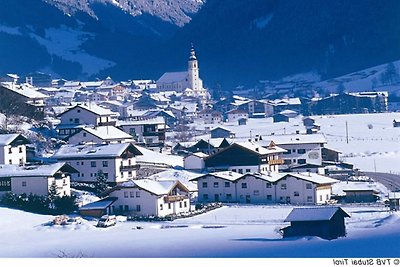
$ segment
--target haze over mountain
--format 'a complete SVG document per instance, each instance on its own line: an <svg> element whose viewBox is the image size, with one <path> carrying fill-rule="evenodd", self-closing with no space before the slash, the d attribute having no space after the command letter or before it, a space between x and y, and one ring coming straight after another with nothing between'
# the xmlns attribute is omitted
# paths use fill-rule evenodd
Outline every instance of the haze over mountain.
<svg viewBox="0 0 400 267"><path fill-rule="evenodd" d="M330 78L361 69L400 59L400 2L395 0L379 1L369 0L337 1L304 0L256 0L248 1L226 0L166 0L44 0L1 0L0 8L0 73L14 72L22 74L37 70L45 71L69 79L84 79L103 78L110 75L115 79L134 79L147 78L156 79L165 72L186 69L186 62L191 42L195 45L201 70L201 75L206 85L212 86L219 82L225 87L241 84L253 85L260 79L278 79L291 74L315 71L324 78Z"/></svg>

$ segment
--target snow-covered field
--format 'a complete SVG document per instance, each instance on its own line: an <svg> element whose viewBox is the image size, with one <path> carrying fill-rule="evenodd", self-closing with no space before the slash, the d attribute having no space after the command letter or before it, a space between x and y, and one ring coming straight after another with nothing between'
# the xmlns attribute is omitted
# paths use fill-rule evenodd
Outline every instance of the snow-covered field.
<svg viewBox="0 0 400 267"><path fill-rule="evenodd" d="M400 113L378 113L376 114L360 114L338 115L312 116L315 120L315 123L321 126L321 131L325 136L328 142L326 146L342 152L341 156L344 161L355 164L355 167L365 171L372 171L394 173L400 173L400 165L398 161L400 157L400 128L394 128L392 124L394 119L400 120ZM207 127L213 128L219 126L229 129L235 133L237 141L241 141L261 135L265 140L274 138L270 135L294 134L298 129L301 133L305 133L305 129L302 122L302 116L291 119L287 122L272 123L272 118L254 119L249 119L247 125L238 127L237 123L226 123L222 125L208 125L197 123L194 126L198 129L203 129ZM346 136L346 121L348 129L348 144ZM210 139L209 135L195 137Z"/></svg>
<svg viewBox="0 0 400 267"><path fill-rule="evenodd" d="M95 228L96 221L84 221L82 225L50 226L46 224L52 220L53 216L38 215L0 207L0 227L1 243L0 257L58 257L62 256L75 257L120 257L131 258L144 257L148 258L159 257L267 257L303 257L307 258L320 257L398 257L400 242L400 219L398 213L389 213L384 207L374 206L343 206L352 218L346 219L347 237L329 241L314 237L282 239L277 230L286 225L283 221L291 210L292 206L232 206L223 207L205 214L172 222L157 222L153 223L135 222L118 222L116 226L104 229ZM137 230L135 226L142 226L143 230Z"/></svg>

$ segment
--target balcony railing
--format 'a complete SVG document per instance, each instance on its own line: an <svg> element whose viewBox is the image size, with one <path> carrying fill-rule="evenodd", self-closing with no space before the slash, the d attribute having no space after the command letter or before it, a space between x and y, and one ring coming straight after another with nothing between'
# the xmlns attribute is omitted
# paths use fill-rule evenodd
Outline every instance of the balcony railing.
<svg viewBox="0 0 400 267"><path fill-rule="evenodd" d="M131 171L140 169L140 165L138 164L134 164L136 165L124 166L120 166L120 171Z"/></svg>
<svg viewBox="0 0 400 267"><path fill-rule="evenodd" d="M284 160L282 159L271 159L273 160L268 160L268 164L271 165L280 165L284 164Z"/></svg>
<svg viewBox="0 0 400 267"><path fill-rule="evenodd" d="M187 196L181 195L175 195L173 196L165 196L164 198L164 202L174 202L184 200L188 198Z"/></svg>

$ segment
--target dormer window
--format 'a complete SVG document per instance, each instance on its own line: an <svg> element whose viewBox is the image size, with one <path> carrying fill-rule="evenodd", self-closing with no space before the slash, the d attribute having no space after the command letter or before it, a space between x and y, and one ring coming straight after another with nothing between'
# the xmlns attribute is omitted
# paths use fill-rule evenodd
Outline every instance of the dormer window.
<svg viewBox="0 0 400 267"><path fill-rule="evenodd" d="M80 113L82 111L79 109L78 108L77 113Z"/></svg>

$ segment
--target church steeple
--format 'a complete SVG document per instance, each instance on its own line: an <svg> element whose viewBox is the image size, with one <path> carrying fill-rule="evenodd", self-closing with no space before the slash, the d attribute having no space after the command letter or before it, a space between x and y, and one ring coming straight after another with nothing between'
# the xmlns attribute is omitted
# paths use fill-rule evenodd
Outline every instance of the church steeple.
<svg viewBox="0 0 400 267"><path fill-rule="evenodd" d="M195 53L195 51L192 43L191 45L191 49L190 54L189 61L196 60L197 60Z"/></svg>

